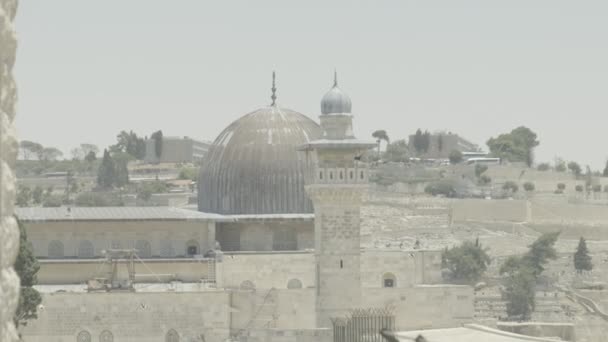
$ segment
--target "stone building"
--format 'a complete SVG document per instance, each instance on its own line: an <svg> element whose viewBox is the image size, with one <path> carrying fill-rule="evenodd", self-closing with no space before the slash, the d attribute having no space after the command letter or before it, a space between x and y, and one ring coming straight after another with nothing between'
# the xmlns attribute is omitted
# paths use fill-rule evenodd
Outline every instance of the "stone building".
<svg viewBox="0 0 608 342"><path fill-rule="evenodd" d="M156 156L155 139L148 139L145 141L146 147L146 152L144 161L148 163L194 163L199 162L203 159L209 148L210 144L209 142L201 141L186 137L172 137L168 136L162 138L162 152L160 158Z"/></svg>
<svg viewBox="0 0 608 342"><path fill-rule="evenodd" d="M476 152L480 151L480 147L457 134L450 132L442 132L440 133L434 133L429 135L429 145L427 151L419 155L421 158L442 159L447 159L452 151L456 150L462 152ZM415 135L410 135L408 143L411 152L416 152L414 145Z"/></svg>
<svg viewBox="0 0 608 342"><path fill-rule="evenodd" d="M471 287L441 284L441 251L361 249L360 224L360 204L366 193L368 175L366 165L358 160L361 153L376 144L357 140L352 131L351 101L335 83L322 101L321 125L296 112L277 106L273 85L272 105L246 115L232 124L217 137L202 165L199 184L199 212L164 208L84 208L22 209L21 215L30 234L36 255L42 258L40 275L43 303L38 319L30 323L23 332L28 341L191 341L224 341L228 339L244 341L331 341L330 319L348 314L353 308L387 308L395 313L395 327L402 330L436 327L453 327L473 320L473 292ZM135 262L110 259L104 251L136 250L139 255ZM129 279L129 287L114 288L115 279ZM113 285L104 292L91 285L98 281Z"/></svg>

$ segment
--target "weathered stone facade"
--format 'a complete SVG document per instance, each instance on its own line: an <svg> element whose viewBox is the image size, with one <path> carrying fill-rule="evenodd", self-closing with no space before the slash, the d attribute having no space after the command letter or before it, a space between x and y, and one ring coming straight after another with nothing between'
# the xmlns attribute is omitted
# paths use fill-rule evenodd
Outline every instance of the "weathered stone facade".
<svg viewBox="0 0 608 342"><path fill-rule="evenodd" d="M13 315L19 298L19 279L12 266L18 252L19 236L17 224L13 216L13 210L15 191L15 178L12 169L17 155L17 142L13 122L15 114L15 107L17 98L15 81L12 75L12 70L15 62L16 44L16 37L15 30L13 25L16 13L18 0L0 0L0 304L0 341L7 342L18 340L13 321Z"/></svg>

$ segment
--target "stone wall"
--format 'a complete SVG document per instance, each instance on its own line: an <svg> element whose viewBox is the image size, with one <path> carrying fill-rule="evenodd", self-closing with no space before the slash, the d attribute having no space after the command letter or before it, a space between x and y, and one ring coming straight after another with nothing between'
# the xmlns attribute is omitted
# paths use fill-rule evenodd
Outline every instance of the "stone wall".
<svg viewBox="0 0 608 342"><path fill-rule="evenodd" d="M418 284L436 284L441 283L441 251L409 251L397 250L387 251L375 250L362 252L361 263L361 282L363 288L376 288L384 286L383 279L393 276L395 281L395 287L411 287Z"/></svg>
<svg viewBox="0 0 608 342"><path fill-rule="evenodd" d="M472 322L474 311L473 300L474 296L472 288L468 286L446 285L423 285L410 288L371 288L363 289L362 302L362 307L393 307L396 319L395 324L396 330L408 330L453 327Z"/></svg>
<svg viewBox="0 0 608 342"><path fill-rule="evenodd" d="M78 341L100 341L103 333L117 341L148 342L165 342L167 334L177 333L182 341L199 340L202 334L207 342L224 341L229 335L230 318L229 293L221 291L215 292L174 293L170 292L156 293L63 293L43 294L42 308L38 311L38 319L31 321L23 331L26 342L72 342L77 340L78 336L89 337Z"/></svg>
<svg viewBox="0 0 608 342"><path fill-rule="evenodd" d="M571 323L557 323L535 322L498 322L497 325L498 329L509 332L524 335L536 337L544 337L559 338L564 341L576 341L575 324Z"/></svg>
<svg viewBox="0 0 608 342"><path fill-rule="evenodd" d="M452 202L451 211L451 222L480 221L524 222L529 221L530 215L527 201L519 200L495 200L473 199L465 199L461 200L456 200Z"/></svg>
<svg viewBox="0 0 608 342"><path fill-rule="evenodd" d="M239 288L246 282L251 283L256 289L268 289L272 288L285 289L290 280L296 279L301 283L303 288L310 288L315 286L315 269L314 254L309 252L298 252L284 253L224 253L223 261L217 264L218 272L218 286L230 288ZM394 251L366 250L361 253L361 283L363 288L379 288L383 286L383 277L391 273L396 279L396 287L410 287L420 284L436 284L441 283L441 251Z"/></svg>
<svg viewBox="0 0 608 342"><path fill-rule="evenodd" d="M44 293L38 319L31 322L23 331L26 341L39 342L72 342L79 336L91 336L90 341L99 340L103 334L111 334L116 341L164 341L168 334L178 334L183 341L199 341L202 334L207 342L223 341L230 335L238 336L241 341L270 341L291 342L326 341L329 330L316 330L315 289L256 289L254 290L178 292L134 292L90 293L66 292ZM364 289L362 307L392 307L396 316L396 328L402 330L458 326L472 321L473 309L473 292L469 286L438 285L407 288L386 288Z"/></svg>
<svg viewBox="0 0 608 342"><path fill-rule="evenodd" d="M233 223L217 223L217 238L221 245L223 251L262 251L285 250L302 250L314 248L314 223L310 220L253 220Z"/></svg>
<svg viewBox="0 0 608 342"><path fill-rule="evenodd" d="M301 283L303 288L314 286L314 254L303 252L299 253L228 253L224 254L222 263L218 263L218 285L229 288L239 288L246 282L250 283L257 289L286 288L289 281L293 279L298 279Z"/></svg>
<svg viewBox="0 0 608 342"><path fill-rule="evenodd" d="M17 152L17 140L13 121L15 114L17 95L16 84L11 72L14 65L17 42L14 24L18 0L0 0L0 304L0 341L9 342L17 340L17 335L13 323L13 317L19 295L19 279L12 267L18 251L19 239L19 231L13 215L13 209L15 193L15 180L13 169Z"/></svg>
<svg viewBox="0 0 608 342"><path fill-rule="evenodd" d="M136 277L135 282L156 283L159 279L164 282L172 281L193 282L198 282L202 279L208 279L214 276L206 260L186 259L181 259L168 260L164 259L156 260L145 260L145 264L136 260L135 265L135 269ZM39 262L41 267L38 273L38 283L48 285L79 284L83 284L94 278L98 278L107 277L110 269L110 265L104 263L104 259L97 260L59 261L43 261ZM123 280L128 279L125 263L120 263L118 269L118 279Z"/></svg>
<svg viewBox="0 0 608 342"><path fill-rule="evenodd" d="M48 258L52 241L60 241L64 257L73 257L90 258L86 255L79 255L85 245L93 247L93 257L102 257L102 250L113 248L127 248L148 249L143 247L149 246L149 253L140 249L139 253L140 257L174 257L187 255L186 250L188 246L194 243L198 248L200 254L213 248L215 240L215 223L211 222L185 221L125 221L118 223L114 221L47 221L45 222L26 222L25 226L28 233L28 237L34 248L35 255L40 258Z"/></svg>

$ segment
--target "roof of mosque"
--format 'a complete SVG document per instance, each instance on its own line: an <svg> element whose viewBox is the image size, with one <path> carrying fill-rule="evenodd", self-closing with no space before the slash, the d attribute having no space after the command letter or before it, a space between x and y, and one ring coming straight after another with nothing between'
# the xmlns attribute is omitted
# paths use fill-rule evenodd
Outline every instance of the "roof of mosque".
<svg viewBox="0 0 608 342"><path fill-rule="evenodd" d="M346 114L351 113L352 105L351 101L348 95L343 92L338 86L337 78L337 74L335 72L334 77L334 82L333 86L323 97L321 101L321 110L322 114Z"/></svg>
<svg viewBox="0 0 608 342"><path fill-rule="evenodd" d="M313 211L312 203L304 192L304 177L313 165L308 163L306 153L297 151L299 146L320 137L321 130L318 124L303 114L280 107L274 104L249 113L232 123L217 137L203 161L199 179L199 211L234 215L257 214L274 214L309 213Z"/></svg>
<svg viewBox="0 0 608 342"><path fill-rule="evenodd" d="M475 324L466 324L466 326L454 328L434 329L400 332L394 333L397 340L401 342L410 341L418 341L420 336L424 337L424 341L431 342L510 342L533 341L543 342L556 341L555 339L533 337L512 333Z"/></svg>
<svg viewBox="0 0 608 342"><path fill-rule="evenodd" d="M15 208L15 213L20 220L32 222L33 221L113 221L118 220L122 221L137 220L184 220L205 221L210 220L217 221L232 220L221 215L171 207L165 207L159 206L157 207L29 207Z"/></svg>

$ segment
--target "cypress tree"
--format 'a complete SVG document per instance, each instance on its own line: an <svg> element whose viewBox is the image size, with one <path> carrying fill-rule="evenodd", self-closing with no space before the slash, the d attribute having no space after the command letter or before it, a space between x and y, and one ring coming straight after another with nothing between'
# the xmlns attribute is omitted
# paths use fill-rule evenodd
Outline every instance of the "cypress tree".
<svg viewBox="0 0 608 342"><path fill-rule="evenodd" d="M105 148L102 161L99 167L97 178L97 182L99 187L107 189L111 188L114 182L116 169L115 168L114 162L109 153Z"/></svg>
<svg viewBox="0 0 608 342"><path fill-rule="evenodd" d="M26 325L27 320L37 318L37 310L38 306L41 302L41 297L37 290L32 287L37 284L37 273L40 267L38 262L33 253L31 245L28 241L26 232L20 221L15 216L20 232L20 242L18 255L15 261L14 268L20 279L21 287L19 301L17 309L15 313L14 320L16 326L22 325Z"/></svg>
<svg viewBox="0 0 608 342"><path fill-rule="evenodd" d="M574 266L578 273L582 273L582 271L590 271L593 267L585 239L581 237L576 251L574 255Z"/></svg>

